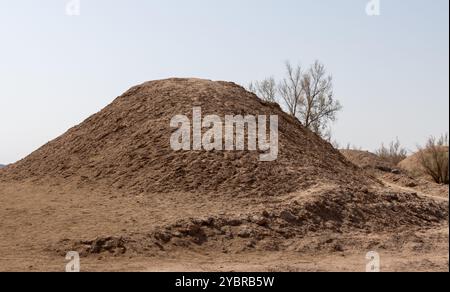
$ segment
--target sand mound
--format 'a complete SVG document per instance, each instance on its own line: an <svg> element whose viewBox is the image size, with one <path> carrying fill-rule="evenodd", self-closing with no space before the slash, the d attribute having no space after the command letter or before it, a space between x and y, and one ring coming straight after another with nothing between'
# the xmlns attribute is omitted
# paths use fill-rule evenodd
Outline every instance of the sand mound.
<svg viewBox="0 0 450 292"><path fill-rule="evenodd" d="M351 241L340 242L328 237L318 244L310 241L306 234L348 234L357 230L365 233L392 232L403 227L432 227L448 218L448 209L445 204L424 199L413 193L371 192L355 192L351 190L339 189L313 194L308 198L296 200L287 204L281 204L273 209L267 209L231 216L222 215L184 219L170 225L158 227L148 233L115 235L88 240L75 241L66 239L59 242L54 246L50 246L48 250L64 255L66 250L77 250L83 257L104 253L118 255L126 253L131 254L153 254L155 250L172 251L179 249L200 250L220 250L225 253L237 253L247 250L261 250L268 251L295 250L303 252L323 250L334 252L341 252L359 244Z"/></svg>
<svg viewBox="0 0 450 292"><path fill-rule="evenodd" d="M448 217L448 201L381 184L370 173L349 162L342 154L281 110L279 106L264 102L234 83L189 79L171 79L145 83L129 90L104 109L20 161L0 170L0 206L1 210L0 253L12 257L26 254L26 260L15 265L21 268L30 266L29 258L49 258L59 266L67 251L76 250L86 257L82 264L97 256L96 264L105 256L124 256L127 262L143 256L146 263L155 255L176 260L178 255L194 252L193 262L206 253L212 255L258 251L267 256L267 251L295 251L308 253L314 257L319 252L340 252L346 249L357 249L358 256L384 243L364 241L369 233L393 233L406 228L428 228L445 223ZM191 118L193 106L202 108L203 115L279 115L279 158L272 162L261 162L257 151L173 151L170 146L171 129L170 120L181 113ZM355 164L391 175L395 173L379 170L386 166L368 153L344 153Z"/></svg>
<svg viewBox="0 0 450 292"><path fill-rule="evenodd" d="M390 172L395 169L395 167L381 158L375 154L368 151L354 150L340 150L341 153L351 162L361 168L366 169L377 169L383 171Z"/></svg>
<svg viewBox="0 0 450 292"><path fill-rule="evenodd" d="M363 185L368 181L337 150L301 125L297 120L284 113L277 105L265 103L236 84L193 79L170 79L145 83L129 90L104 109L22 160L8 168L6 175L9 179L26 180L43 183L47 182L74 183L81 187L109 186L130 193L179 192L214 192L218 193L272 195L292 192L323 182L339 185ZM170 138L173 131L170 127L170 121L174 116L182 114L191 117L193 107L201 107L203 115L217 114L221 117L228 115L279 115L279 144L280 152L277 160L272 162L259 162L259 152L245 151L236 152L220 151L173 151L170 147Z"/></svg>
<svg viewBox="0 0 450 292"><path fill-rule="evenodd" d="M408 157L399 163L398 167L402 168L401 169L405 170L413 176L423 178L429 180L433 180L425 172L421 164L420 159L420 155L422 155L418 152ZM447 147L442 147L442 152L447 153L447 157L448 156L449 148Z"/></svg>
<svg viewBox="0 0 450 292"><path fill-rule="evenodd" d="M363 169L369 174L383 181L396 184L401 186L408 187L416 187L425 183L420 181L419 181L409 175L409 173L398 167L384 160L375 154L367 151L353 150L341 150L341 153L350 161L354 164Z"/></svg>
<svg viewBox="0 0 450 292"><path fill-rule="evenodd" d="M367 174L376 178L387 185L394 185L402 187L411 188L422 193L427 194L432 197L439 197L448 198L448 188L434 183L421 169L419 161L418 154L412 155L402 162L397 167L383 160L375 154L366 151L352 150L341 150L341 153L351 162L364 170Z"/></svg>

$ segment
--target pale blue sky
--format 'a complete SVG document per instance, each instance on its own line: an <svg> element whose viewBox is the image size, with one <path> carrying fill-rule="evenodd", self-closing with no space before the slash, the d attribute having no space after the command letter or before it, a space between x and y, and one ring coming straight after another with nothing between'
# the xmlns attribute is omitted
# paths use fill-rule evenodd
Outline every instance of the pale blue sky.
<svg viewBox="0 0 450 292"><path fill-rule="evenodd" d="M149 80L171 77L198 77L216 80L228 80L246 85L249 81L271 75L281 77L284 71L283 62L289 60L307 65L316 59L320 59L334 76L336 95L345 106L334 128L336 139L343 144L349 142L370 150L398 136L411 151L429 135L448 132L449 116L449 0L381 0L381 17L368 17L365 12L366 0L159 0L81 0L81 15L77 17L65 16L66 0L0 0L0 163L14 162L101 109L131 86Z"/></svg>

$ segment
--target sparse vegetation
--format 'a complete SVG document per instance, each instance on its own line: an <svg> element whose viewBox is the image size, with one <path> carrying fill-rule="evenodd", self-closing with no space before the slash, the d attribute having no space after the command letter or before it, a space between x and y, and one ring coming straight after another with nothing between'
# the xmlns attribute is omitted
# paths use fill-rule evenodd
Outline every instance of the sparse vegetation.
<svg viewBox="0 0 450 292"><path fill-rule="evenodd" d="M381 146L375 153L377 155L384 160L389 163L393 165L396 165L402 161L407 157L408 151L404 148L402 146L398 138L395 139L397 140L390 142L389 146L385 146L384 142Z"/></svg>
<svg viewBox="0 0 450 292"><path fill-rule="evenodd" d="M299 119L303 125L327 140L331 142L331 135L330 124L337 120L337 113L342 110L342 106L339 101L334 99L333 84L332 76L327 74L325 66L317 60L308 70L304 71L301 66L293 67L288 61L286 64L286 76L282 81L277 84L274 78L268 78L260 82L252 82L248 89L259 96L264 100L272 102L280 102L287 112Z"/></svg>
<svg viewBox="0 0 450 292"><path fill-rule="evenodd" d="M277 85L275 79L271 77L261 81L250 82L249 89L252 93L253 92L259 96L259 97L265 101L270 102L277 102Z"/></svg>
<svg viewBox="0 0 450 292"><path fill-rule="evenodd" d="M448 134L444 134L446 135L442 135L438 138L431 136L428 140L425 148L419 147L418 155L420 164L426 174L432 177L435 182L441 184L449 184L449 154L448 149L449 143Z"/></svg>

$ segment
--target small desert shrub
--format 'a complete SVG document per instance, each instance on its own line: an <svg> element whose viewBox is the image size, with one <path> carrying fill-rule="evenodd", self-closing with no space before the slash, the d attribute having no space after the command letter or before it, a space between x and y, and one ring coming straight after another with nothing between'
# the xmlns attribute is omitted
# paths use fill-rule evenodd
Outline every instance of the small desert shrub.
<svg viewBox="0 0 450 292"><path fill-rule="evenodd" d="M427 142L425 148L419 148L418 156L420 164L426 174L432 177L435 182L441 184L449 184L449 151L448 144L449 146L448 133L438 138L434 137L430 137Z"/></svg>
<svg viewBox="0 0 450 292"><path fill-rule="evenodd" d="M382 143L381 147L374 153L384 160L389 163L393 165L396 165L402 161L407 157L407 150L401 146L401 144L398 138L397 137L396 141L392 141L389 145L388 147L383 144Z"/></svg>

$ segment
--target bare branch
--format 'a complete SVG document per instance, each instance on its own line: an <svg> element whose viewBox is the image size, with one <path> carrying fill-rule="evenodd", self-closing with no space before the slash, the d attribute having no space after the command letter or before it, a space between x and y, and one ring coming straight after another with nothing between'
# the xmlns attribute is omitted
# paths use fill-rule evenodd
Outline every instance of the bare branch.
<svg viewBox="0 0 450 292"><path fill-rule="evenodd" d="M275 79L272 77L268 78L267 78L260 82L258 81L250 83L249 88L249 90L259 96L262 100L270 102L277 102L277 85Z"/></svg>
<svg viewBox="0 0 450 292"><path fill-rule="evenodd" d="M307 127L324 138L330 139L331 135L330 124L337 120L337 113L342 110L342 106L338 101L334 99L333 82L331 75L328 76L324 65L317 61L304 73L301 66L294 67L287 61L285 65L286 69L286 75L278 85L276 90L276 83L273 78L269 78L260 82L252 83L249 88L263 99L274 102L279 100L283 103L289 114L295 117ZM279 93L279 99L276 97Z"/></svg>
<svg viewBox="0 0 450 292"><path fill-rule="evenodd" d="M449 162L448 133L438 138L432 136L429 138L425 148L419 147L419 161L422 167L424 172L431 177L432 177L435 182L441 184L449 184Z"/></svg>

